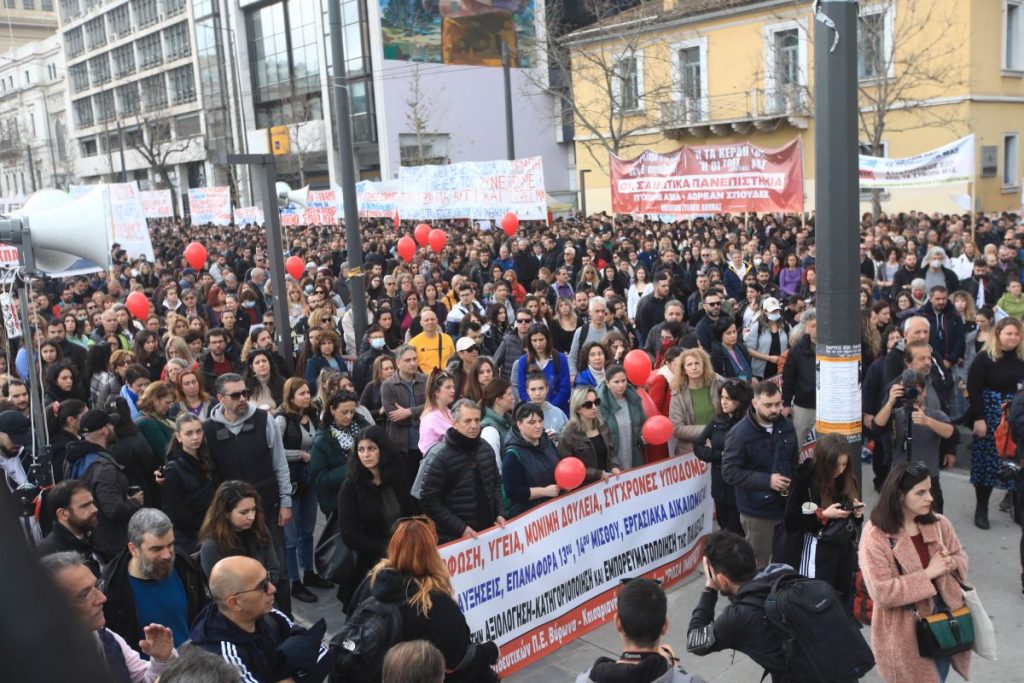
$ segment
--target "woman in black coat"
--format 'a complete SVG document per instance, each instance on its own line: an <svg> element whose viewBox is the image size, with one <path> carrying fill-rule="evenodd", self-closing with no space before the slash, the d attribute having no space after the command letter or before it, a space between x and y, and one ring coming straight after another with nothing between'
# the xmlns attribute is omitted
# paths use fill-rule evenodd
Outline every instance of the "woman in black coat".
<svg viewBox="0 0 1024 683"><path fill-rule="evenodd" d="M403 468L395 460L393 446L383 427L374 425L363 430L356 439L356 457L350 460L346 477L339 491L337 507L339 529L346 545L357 554L356 570L350 584L339 586L338 595L347 613L352 593L378 561L384 557L394 529L399 519L418 513L418 505L410 494L410 484L406 480Z"/></svg>
<svg viewBox="0 0 1024 683"><path fill-rule="evenodd" d="M219 482L215 466L204 438L201 419L187 412L179 415L175 422L175 431L167 456L167 463L163 471L162 508L174 524L175 546L187 554L194 554L198 549L198 534Z"/></svg>
<svg viewBox="0 0 1024 683"><path fill-rule="evenodd" d="M694 444L694 452L697 458L711 465L712 481L712 496L715 504L716 515L720 528L744 536L736 503L735 492L732 486L726 484L722 475L722 457L724 452L726 437L731 428L747 414L753 395L750 385L741 380L731 379L723 384L721 391L721 411L706 426Z"/></svg>

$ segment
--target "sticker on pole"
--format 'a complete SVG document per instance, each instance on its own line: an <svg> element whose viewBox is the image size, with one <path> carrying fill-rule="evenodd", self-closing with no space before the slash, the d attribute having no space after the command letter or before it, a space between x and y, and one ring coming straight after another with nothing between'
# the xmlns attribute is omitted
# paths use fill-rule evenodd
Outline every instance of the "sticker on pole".
<svg viewBox="0 0 1024 683"><path fill-rule="evenodd" d="M842 358L818 356L816 362L817 409L816 413L818 434L829 433L852 434L860 432L862 419L859 375L860 357L848 357Z"/></svg>

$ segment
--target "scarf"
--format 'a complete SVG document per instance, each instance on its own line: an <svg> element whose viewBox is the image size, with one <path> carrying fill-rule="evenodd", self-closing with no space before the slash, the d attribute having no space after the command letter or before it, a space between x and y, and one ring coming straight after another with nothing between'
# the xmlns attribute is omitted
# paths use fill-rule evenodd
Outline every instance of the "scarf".
<svg viewBox="0 0 1024 683"><path fill-rule="evenodd" d="M337 441L342 450L347 452L351 451L355 443L355 434L352 429L356 426L354 421L348 428L342 429L332 425L330 429L331 434Z"/></svg>

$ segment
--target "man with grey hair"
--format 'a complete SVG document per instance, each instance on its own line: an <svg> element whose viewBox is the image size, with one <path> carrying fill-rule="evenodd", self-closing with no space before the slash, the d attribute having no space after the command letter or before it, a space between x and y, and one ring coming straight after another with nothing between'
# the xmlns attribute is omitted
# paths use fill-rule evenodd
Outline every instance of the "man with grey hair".
<svg viewBox="0 0 1024 683"><path fill-rule="evenodd" d="M941 246L935 245L928 250L926 267L924 271L925 289L929 294L936 286L941 286L951 293L959 290L959 279L955 272L947 267L948 259L945 251Z"/></svg>
<svg viewBox="0 0 1024 683"><path fill-rule="evenodd" d="M592 296L588 302L589 323L578 328L574 334L571 344L569 359L569 368L570 378L574 381L577 373L580 350L589 342L602 342L610 331L607 324L608 305L606 299L600 296Z"/></svg>
<svg viewBox="0 0 1024 683"><path fill-rule="evenodd" d="M221 657L193 645L185 645L179 652L178 656L169 663L160 675L159 683L241 683L238 670Z"/></svg>
<svg viewBox="0 0 1024 683"><path fill-rule="evenodd" d="M71 608L84 627L94 635L97 647L110 675L110 679L119 683L153 683L161 674L168 662L177 657L171 629L156 623L150 623L141 630L141 638L132 638L139 652L133 650L122 636L107 628L104 607L108 599L98 586L96 577L86 565L82 556L78 552L66 551L43 556L40 560L42 567L52 578L67 599ZM140 652L149 657L148 663L140 656Z"/></svg>
<svg viewBox="0 0 1024 683"><path fill-rule="evenodd" d="M461 399L452 406L453 425L448 431L443 441L431 448L422 465L419 499L424 512L434 520L442 543L462 537L476 537L478 533L496 524L504 526L504 509L501 480L493 450L487 442L480 438L482 410L479 404L469 399Z"/></svg>
<svg viewBox="0 0 1024 683"><path fill-rule="evenodd" d="M104 610L109 628L120 635L129 643L137 643L142 636L142 626L152 623L163 624L172 631L175 647L187 641L191 623L209 600L202 572L189 555L175 549L173 524L164 512L154 508L141 508L129 520L127 547L104 569L103 584L108 597Z"/></svg>
<svg viewBox="0 0 1024 683"><path fill-rule="evenodd" d="M799 340L792 346L783 371L782 385L783 401L788 417L790 408L796 433L798 449L802 447L816 420L816 354L817 326L815 309L811 308L804 311L801 317L803 333Z"/></svg>

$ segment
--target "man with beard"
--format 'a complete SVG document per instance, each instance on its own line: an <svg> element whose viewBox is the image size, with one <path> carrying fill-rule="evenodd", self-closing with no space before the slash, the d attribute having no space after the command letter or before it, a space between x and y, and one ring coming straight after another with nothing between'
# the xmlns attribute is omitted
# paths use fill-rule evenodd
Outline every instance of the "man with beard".
<svg viewBox="0 0 1024 683"><path fill-rule="evenodd" d="M156 508L142 508L133 515L128 524L128 545L103 572L103 584L107 599L104 610L108 627L135 647L143 635L143 626L154 623L161 624L172 630L174 647L178 647L188 639L190 626L198 614L210 601L202 572L189 555L175 549L173 526L166 514Z"/></svg>
<svg viewBox="0 0 1024 683"><path fill-rule="evenodd" d="M59 552L73 551L82 555L84 564L99 578L101 563L92 541L92 532L98 524L98 512L90 487L82 481L72 479L62 481L52 488L47 498L47 504L51 510L53 526L51 532L37 547L38 556L48 555Z"/></svg>

